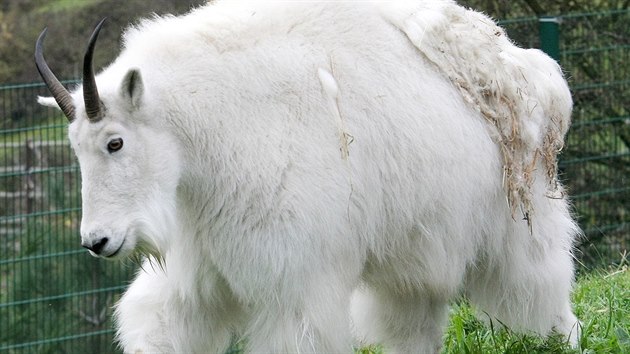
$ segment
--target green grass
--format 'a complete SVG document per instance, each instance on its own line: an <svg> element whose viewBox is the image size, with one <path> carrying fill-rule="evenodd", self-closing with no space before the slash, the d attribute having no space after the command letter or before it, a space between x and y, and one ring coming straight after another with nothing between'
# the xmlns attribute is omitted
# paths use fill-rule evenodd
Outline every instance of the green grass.
<svg viewBox="0 0 630 354"><path fill-rule="evenodd" d="M607 271L597 271L582 275L578 278L573 295L574 311L582 322L582 332L578 348L571 348L561 336L555 335L545 338L514 333L508 329L499 329L486 326L475 317L473 309L464 301L452 306L449 325L444 340L443 354L476 354L559 353L589 353L630 353L630 271L625 256L620 265ZM356 350L358 354L386 354L379 345Z"/></svg>
<svg viewBox="0 0 630 354"><path fill-rule="evenodd" d="M514 333L507 329L497 329L489 328L476 319L470 306L465 303L461 303L453 307L450 324L445 339L443 353L621 353L630 353L630 272L627 264L622 263L619 267L606 272L598 271L580 276L574 290L573 299L575 313L582 322L582 333L578 348L572 349L561 336L552 336L548 338L542 338Z"/></svg>
<svg viewBox="0 0 630 354"><path fill-rule="evenodd" d="M578 283L573 296L576 315L582 320L582 329L581 346L582 352L595 353L630 353L630 273L627 262L623 262L619 267L606 273L598 272L584 276Z"/></svg>

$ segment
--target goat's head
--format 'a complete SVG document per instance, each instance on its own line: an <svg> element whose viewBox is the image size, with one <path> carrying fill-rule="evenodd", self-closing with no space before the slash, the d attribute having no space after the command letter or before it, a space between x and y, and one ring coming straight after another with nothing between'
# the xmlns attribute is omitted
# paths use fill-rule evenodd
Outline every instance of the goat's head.
<svg viewBox="0 0 630 354"><path fill-rule="evenodd" d="M163 114L151 101L139 69L121 65L99 76L99 88L92 67L92 58L97 37L102 25L102 20L93 32L84 58L82 91L68 92L50 70L43 57L43 41L47 30L41 33L36 45L35 58L38 70L55 99L40 98L40 103L59 107L70 122L68 131L71 144L80 164L82 183L82 199L81 244L94 255L106 258L121 258L132 254L136 251L157 255L165 251L166 243L163 237L168 233L174 218L177 185L179 180L179 165L178 147L172 135L159 125L156 115Z"/></svg>

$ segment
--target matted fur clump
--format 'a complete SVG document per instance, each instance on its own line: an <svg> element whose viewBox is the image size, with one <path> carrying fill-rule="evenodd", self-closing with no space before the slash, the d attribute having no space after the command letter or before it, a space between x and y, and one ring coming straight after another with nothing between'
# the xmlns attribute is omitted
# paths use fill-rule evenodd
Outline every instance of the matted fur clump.
<svg viewBox="0 0 630 354"><path fill-rule="evenodd" d="M520 205L524 217L529 219L535 211L531 202L531 187L537 168L544 168L548 186L548 197L561 198L564 193L556 178L557 168L557 155L563 147L563 140L570 124L572 103L571 96L559 66L548 59L545 54L535 49L523 49L515 46L500 27L483 14L465 9L451 2L437 1L426 1L409 16L392 15L391 20L401 27L422 54L445 75L460 91L465 100L486 118L493 137L500 147L504 162L504 181L508 202L514 215Z"/></svg>

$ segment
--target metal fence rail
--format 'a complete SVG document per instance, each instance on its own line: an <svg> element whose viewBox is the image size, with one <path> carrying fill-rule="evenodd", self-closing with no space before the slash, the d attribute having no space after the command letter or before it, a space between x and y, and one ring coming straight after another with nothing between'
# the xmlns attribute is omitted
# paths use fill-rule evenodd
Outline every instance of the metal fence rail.
<svg viewBox="0 0 630 354"><path fill-rule="evenodd" d="M80 219L79 178L77 165L65 137L66 121L58 112L36 105L35 96L48 94L41 84L0 86L0 353L94 353L115 352L112 342L111 308L128 282L134 270L130 264L106 263L92 258L79 247L78 226ZM620 259L619 253L627 249L630 239L630 110L628 105L630 94L630 10L586 14L573 14L559 17L558 56L569 80L575 100L574 120L560 164L561 177L568 186L578 217L587 237L578 256L586 263L609 263ZM508 20L502 23L512 39L526 47L541 47L537 18Z"/></svg>

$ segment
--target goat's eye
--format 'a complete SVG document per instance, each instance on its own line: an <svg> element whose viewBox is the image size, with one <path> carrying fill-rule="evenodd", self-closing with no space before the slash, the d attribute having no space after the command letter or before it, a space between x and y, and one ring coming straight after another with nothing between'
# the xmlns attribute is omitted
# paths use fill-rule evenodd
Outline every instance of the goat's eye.
<svg viewBox="0 0 630 354"><path fill-rule="evenodd" d="M107 146L107 148L108 152L112 153L120 150L123 146L123 140L120 138L117 138L110 140Z"/></svg>

